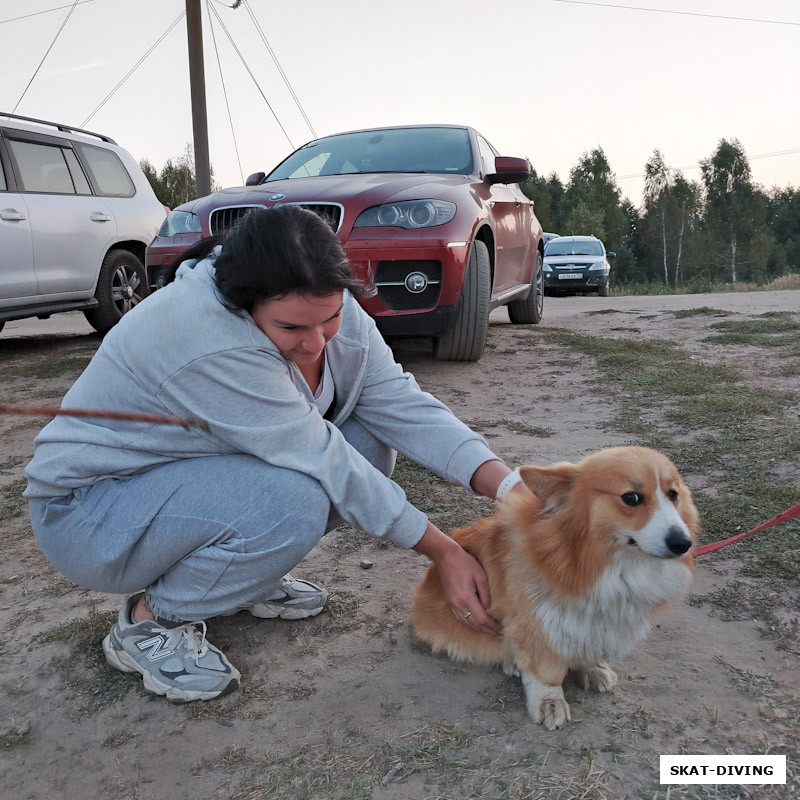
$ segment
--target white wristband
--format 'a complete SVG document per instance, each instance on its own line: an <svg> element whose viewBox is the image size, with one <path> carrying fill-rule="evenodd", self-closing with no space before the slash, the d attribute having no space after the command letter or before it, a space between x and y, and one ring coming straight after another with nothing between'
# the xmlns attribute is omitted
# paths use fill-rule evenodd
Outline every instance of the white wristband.
<svg viewBox="0 0 800 800"><path fill-rule="evenodd" d="M502 480L497 489L496 494L496 502L502 502L512 488L522 481L519 471L519 468L516 468Z"/></svg>

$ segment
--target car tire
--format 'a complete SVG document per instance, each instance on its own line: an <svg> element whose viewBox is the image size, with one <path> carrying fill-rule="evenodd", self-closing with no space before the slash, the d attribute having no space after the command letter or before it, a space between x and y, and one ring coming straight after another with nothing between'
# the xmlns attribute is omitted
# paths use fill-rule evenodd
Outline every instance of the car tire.
<svg viewBox="0 0 800 800"><path fill-rule="evenodd" d="M488 332L488 323L491 287L491 273L488 247L480 240L475 240L470 252L455 323L450 329L434 340L434 356L437 360L458 361L478 361L483 353Z"/></svg>
<svg viewBox="0 0 800 800"><path fill-rule="evenodd" d="M544 285L543 260L541 251L537 250L533 275L528 296L525 300L512 301L507 306L510 322L516 324L538 324L541 320L543 315L544 295Z"/></svg>
<svg viewBox="0 0 800 800"><path fill-rule="evenodd" d="M121 318L126 313L148 295L145 268L139 259L129 251L120 249L112 249L106 255L103 261L98 279L95 295L98 305L84 312L86 319L98 333L104 334L109 331Z"/></svg>
<svg viewBox="0 0 800 800"><path fill-rule="evenodd" d="M608 297L609 293L609 284L607 281L598 288L597 293L599 297Z"/></svg>

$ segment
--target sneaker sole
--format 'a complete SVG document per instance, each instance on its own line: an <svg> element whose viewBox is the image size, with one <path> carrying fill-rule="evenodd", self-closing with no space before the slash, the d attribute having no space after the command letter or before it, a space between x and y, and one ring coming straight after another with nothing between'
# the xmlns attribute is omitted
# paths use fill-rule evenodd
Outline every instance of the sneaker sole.
<svg viewBox="0 0 800 800"><path fill-rule="evenodd" d="M221 690L208 692L185 690L160 682L152 673L143 670L129 654L123 650L118 650L112 645L110 633L103 639L102 646L107 663L114 668L125 673L138 673L142 675L144 687L148 692L161 696L165 696L171 703L180 704L201 700L210 700L224 696L236 690L239 686L240 674L237 670L231 681Z"/></svg>
<svg viewBox="0 0 800 800"><path fill-rule="evenodd" d="M305 619L319 614L324 610L324 606L305 609L277 604L273 606L264 603L260 603L246 609L252 616L263 619L268 619L279 618L289 620L294 620Z"/></svg>

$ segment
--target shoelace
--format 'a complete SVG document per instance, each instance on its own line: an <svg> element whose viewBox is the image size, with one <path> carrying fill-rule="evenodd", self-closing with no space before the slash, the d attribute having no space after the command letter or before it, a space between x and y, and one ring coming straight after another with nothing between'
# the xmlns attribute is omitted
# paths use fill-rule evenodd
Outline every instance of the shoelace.
<svg viewBox="0 0 800 800"><path fill-rule="evenodd" d="M208 651L208 645L206 641L207 626L203 620L195 623L187 623L178 627L170 629L164 629L164 632L168 634L166 645L167 648L177 649L182 640L185 636L187 649L196 664ZM197 630L199 626L202 630Z"/></svg>

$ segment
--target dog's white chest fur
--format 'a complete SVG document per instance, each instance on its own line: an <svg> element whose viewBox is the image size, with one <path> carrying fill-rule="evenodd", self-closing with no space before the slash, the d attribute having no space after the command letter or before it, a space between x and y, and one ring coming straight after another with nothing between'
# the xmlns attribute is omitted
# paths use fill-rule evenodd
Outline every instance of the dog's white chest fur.
<svg viewBox="0 0 800 800"><path fill-rule="evenodd" d="M583 596L567 599L545 588L544 583L532 584L530 590L536 616L553 648L575 664L592 665L602 662L615 663L625 656L646 636L650 626L650 617L655 607L674 598L688 588L692 575L686 564L676 559L643 558L639 555L620 552L602 576Z"/></svg>

